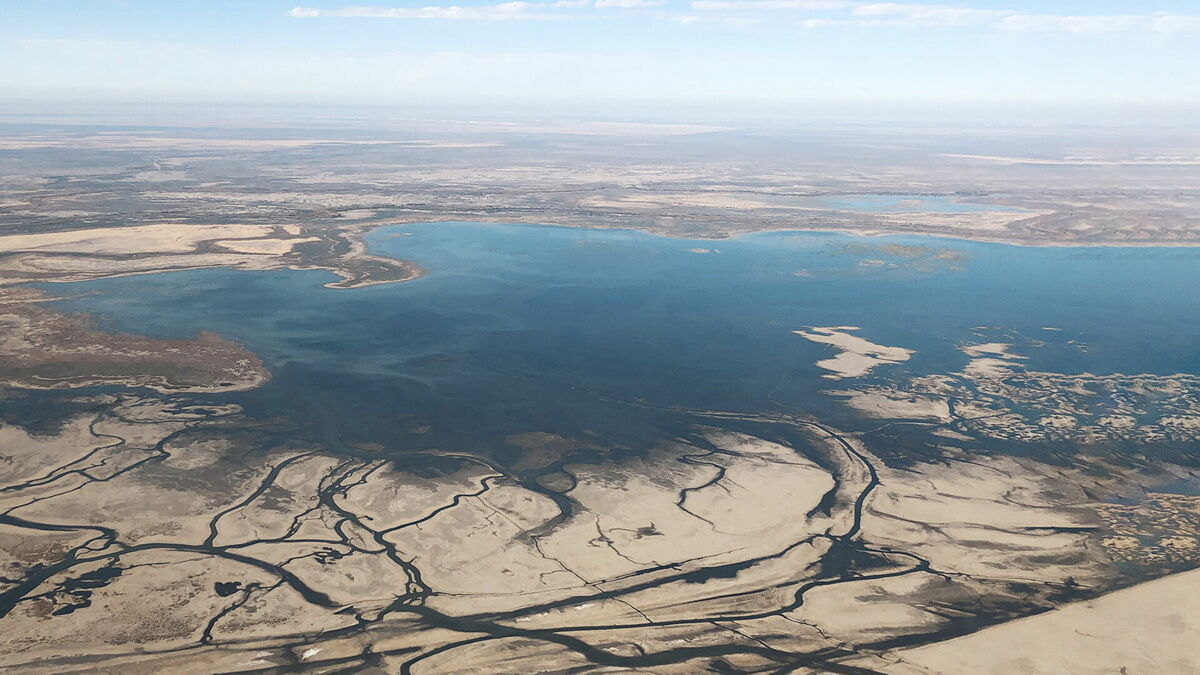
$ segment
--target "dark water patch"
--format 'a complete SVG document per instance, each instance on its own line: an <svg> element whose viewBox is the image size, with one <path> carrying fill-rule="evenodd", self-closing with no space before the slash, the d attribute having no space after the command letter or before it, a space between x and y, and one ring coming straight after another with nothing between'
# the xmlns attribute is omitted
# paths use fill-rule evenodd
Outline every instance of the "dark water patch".
<svg viewBox="0 0 1200 675"><path fill-rule="evenodd" d="M31 435L42 436L53 436L62 432L67 422L88 413L98 413L109 408L111 404L107 401L65 396L60 392L8 389L0 387L0 423L20 427ZM0 448L0 456L4 452ZM109 387L102 389L114 390Z"/></svg>
<svg viewBox="0 0 1200 675"><path fill-rule="evenodd" d="M107 566L98 569L87 571L64 580L48 593L48 597L58 603L62 603L53 610L52 614L56 616L66 615L91 606L91 599L95 590L103 588L107 586L124 572L124 568L116 566Z"/></svg>

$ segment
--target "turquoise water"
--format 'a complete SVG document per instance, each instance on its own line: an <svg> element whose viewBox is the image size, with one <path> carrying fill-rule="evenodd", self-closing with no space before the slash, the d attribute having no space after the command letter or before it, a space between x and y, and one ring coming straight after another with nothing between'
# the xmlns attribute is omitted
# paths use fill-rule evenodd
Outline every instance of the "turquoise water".
<svg viewBox="0 0 1200 675"><path fill-rule="evenodd" d="M822 391L831 386L814 363L835 351L791 333L810 326L856 325L872 342L918 350L908 363L880 367L869 377L882 379L959 370L968 360L958 348L965 341L1016 341L1032 369L1069 373L1200 373L1200 250L1180 248L1034 248L918 237L863 238L831 233L765 233L718 241L669 239L636 232L493 224L443 223L386 227L368 236L371 251L415 261L430 273L413 282L344 290L322 288L333 276L321 271L248 272L219 269L128 277L45 288L71 297L58 305L97 314L97 323L110 329L179 338L208 329L248 345L272 369L275 378L259 391L220 395L245 405L254 415L331 419L346 440L380 442L392 447L484 448L509 434L535 430L604 435L608 442L634 444L659 434L679 433L663 411L682 408L750 411L803 409L854 427L850 414Z"/></svg>

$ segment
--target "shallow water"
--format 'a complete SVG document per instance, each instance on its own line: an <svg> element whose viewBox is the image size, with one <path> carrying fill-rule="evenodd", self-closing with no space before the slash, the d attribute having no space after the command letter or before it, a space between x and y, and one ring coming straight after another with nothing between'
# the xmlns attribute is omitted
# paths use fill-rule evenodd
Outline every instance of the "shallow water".
<svg viewBox="0 0 1200 675"><path fill-rule="evenodd" d="M368 236L372 252L415 261L430 272L418 281L345 290L323 288L333 275L317 271L248 272L218 269L119 278L45 288L70 297L57 303L64 309L93 312L106 329L180 338L208 329L248 345L273 370L274 380L254 392L219 395L243 403L253 414L309 417L346 442L378 442L391 448L454 447L486 452L507 434L535 430L601 435L610 442L631 444L677 431L666 409L805 410L853 427L857 421L825 391L833 385L813 363L836 353L833 348L809 342L791 331L812 326L858 326L871 342L917 350L909 362L878 367L869 378L959 371L968 359L958 348L965 342L1013 342L1030 369L1069 373L1200 373L1200 250L1179 248L1034 248L919 237L866 238L830 233L764 233L717 241L670 239L637 232L494 224L441 223L385 227Z"/></svg>

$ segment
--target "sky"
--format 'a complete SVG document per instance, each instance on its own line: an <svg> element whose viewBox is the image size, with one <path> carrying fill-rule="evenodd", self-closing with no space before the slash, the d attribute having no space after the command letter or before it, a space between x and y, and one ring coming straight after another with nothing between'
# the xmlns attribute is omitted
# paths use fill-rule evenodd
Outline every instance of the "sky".
<svg viewBox="0 0 1200 675"><path fill-rule="evenodd" d="M1200 108L1200 0L963 0L946 5L843 0L659 0L391 1L370 5L314 0L205 0L0 0L0 90L9 101L120 101L394 105L447 102L487 105L618 105L635 102L704 107L838 106L877 107L1114 107L1179 110Z"/></svg>

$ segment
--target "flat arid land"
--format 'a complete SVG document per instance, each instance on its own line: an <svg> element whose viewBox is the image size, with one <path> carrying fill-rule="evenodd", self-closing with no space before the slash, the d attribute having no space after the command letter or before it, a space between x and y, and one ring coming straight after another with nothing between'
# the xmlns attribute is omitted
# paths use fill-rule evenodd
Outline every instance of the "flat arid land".
<svg viewBox="0 0 1200 675"><path fill-rule="evenodd" d="M316 258L329 251L333 238L357 233L374 223L461 220L635 228L668 235L715 238L762 230L823 229L865 233L918 233L1028 244L1190 245L1200 243L1199 198L1194 178L1200 154L1187 132L1126 127L1066 130L1054 128L972 129L959 134L893 126L785 130L654 124L505 124L399 121L355 128L317 122L306 128L293 123L281 128L204 128L53 125L9 123L0 128L0 221L9 233L42 233L68 229L168 223L304 226L294 237L326 237L327 244L297 244Z"/></svg>
<svg viewBox="0 0 1200 675"><path fill-rule="evenodd" d="M1195 673L1200 552L1200 300L1186 284L1200 260L1200 145L1175 131L1021 129L947 135L920 129L738 129L718 125L385 123L237 128L21 123L0 124L0 671L9 672L558 672L737 673Z"/></svg>

